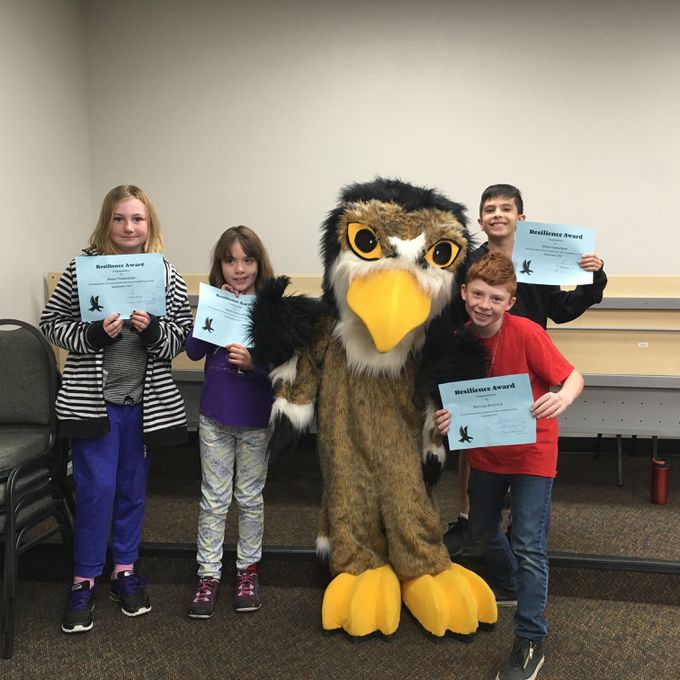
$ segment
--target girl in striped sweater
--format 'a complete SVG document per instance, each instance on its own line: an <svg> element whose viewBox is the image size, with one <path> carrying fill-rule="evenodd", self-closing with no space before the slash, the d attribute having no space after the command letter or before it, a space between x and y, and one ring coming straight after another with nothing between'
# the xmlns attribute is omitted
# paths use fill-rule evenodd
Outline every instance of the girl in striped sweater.
<svg viewBox="0 0 680 680"><path fill-rule="evenodd" d="M164 259L166 312L161 318L137 309L124 321L117 312L98 322L81 321L75 260L70 261L41 316L40 327L50 341L69 351L56 404L61 436L70 438L76 495L74 526L74 579L69 591L61 629L68 634L91 630L95 580L103 571L109 534L114 565L109 594L129 617L147 613L151 607L144 580L134 570L142 530L147 478L150 461L147 446L176 444L186 440L186 420L183 401L171 377L171 359L182 351L192 320L185 282L172 265ZM121 185L111 190L104 199L99 218L85 255L103 255L157 253L163 250L158 218L148 196L135 185Z"/></svg>

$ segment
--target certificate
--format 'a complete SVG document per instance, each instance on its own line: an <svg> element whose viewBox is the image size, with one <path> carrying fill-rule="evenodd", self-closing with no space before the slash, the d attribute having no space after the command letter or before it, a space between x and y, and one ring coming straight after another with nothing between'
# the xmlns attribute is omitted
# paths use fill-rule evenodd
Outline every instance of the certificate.
<svg viewBox="0 0 680 680"><path fill-rule="evenodd" d="M246 346L250 344L249 330L250 316L250 311L255 299L255 295L243 295L237 296L227 291L200 282L199 289L199 300L195 320L193 336L219 346L235 343Z"/></svg>
<svg viewBox="0 0 680 680"><path fill-rule="evenodd" d="M451 423L448 436L450 450L531 443L536 442L536 422L530 412L533 398L528 374L514 374L505 376L475 380L459 381L438 385L444 407L451 412Z"/></svg>
<svg viewBox="0 0 680 680"><path fill-rule="evenodd" d="M593 280L593 273L582 269L578 264L578 260L585 254L594 252L595 235L592 229L523 221L517 223L512 259L516 269L518 282L557 285L572 285L591 284Z"/></svg>
<svg viewBox="0 0 680 680"><path fill-rule="evenodd" d="M75 258L81 318L84 322L100 320L114 313L120 313L120 318L129 319L135 310L147 312L156 316L162 316L166 313L165 296L165 269L162 255L158 253L148 254L102 256L80 256Z"/></svg>

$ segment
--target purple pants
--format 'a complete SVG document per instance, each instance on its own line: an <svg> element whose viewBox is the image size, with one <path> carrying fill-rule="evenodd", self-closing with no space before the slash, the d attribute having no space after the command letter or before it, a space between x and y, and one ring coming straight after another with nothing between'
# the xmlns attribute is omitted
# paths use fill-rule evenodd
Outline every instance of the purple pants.
<svg viewBox="0 0 680 680"><path fill-rule="evenodd" d="M142 405L122 406L106 403L111 430L107 435L92 439L73 439L71 443L76 502L74 525L74 575L91 578L99 576L103 572L110 530L112 558L116 564L132 564L137 560L142 531L147 482L150 460L143 442L142 417Z"/></svg>

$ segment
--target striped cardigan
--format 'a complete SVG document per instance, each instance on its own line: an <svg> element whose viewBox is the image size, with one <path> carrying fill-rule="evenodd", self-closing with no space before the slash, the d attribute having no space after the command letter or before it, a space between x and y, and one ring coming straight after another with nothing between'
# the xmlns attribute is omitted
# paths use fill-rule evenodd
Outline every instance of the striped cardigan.
<svg viewBox="0 0 680 680"><path fill-rule="evenodd" d="M103 392L103 365L104 349L91 346L87 339L88 323L82 321L80 315L75 259L68 264L41 316L39 324L42 331L51 342L69 351L56 404L61 437L92 438L101 436L109 432L109 424ZM155 343L147 346L147 362L143 392L143 426L145 443L152 446L162 446L186 441L186 417L182 398L172 378L171 359L182 351L185 339L193 324L185 282L172 265L165 260L166 315L159 317L160 337ZM87 255L97 255L94 250L85 250Z"/></svg>

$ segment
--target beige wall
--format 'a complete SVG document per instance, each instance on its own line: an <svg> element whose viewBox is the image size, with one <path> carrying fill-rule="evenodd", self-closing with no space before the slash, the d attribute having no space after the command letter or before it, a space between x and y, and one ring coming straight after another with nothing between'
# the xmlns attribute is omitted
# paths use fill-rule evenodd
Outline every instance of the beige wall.
<svg viewBox="0 0 680 680"><path fill-rule="evenodd" d="M680 4L671 0L555 3L451 0L313 0L264 0L260 2L96 0L88 4L88 87L92 123L93 187L95 202L112 185L130 177L142 183L155 197L167 236L168 254L183 271L205 271L208 251L224 227L245 222L261 232L279 270L301 273L319 272L318 227L343 184L383 173L437 186L469 206L474 218L481 188L496 180L517 183L525 193L529 218L598 228L598 248L612 274L678 273L676 249L665 247L644 259L639 255L650 243L677 244L679 227L667 209L680 183L680 135L678 129L680 54Z"/></svg>
<svg viewBox="0 0 680 680"><path fill-rule="evenodd" d="M469 206L474 219L480 190L490 182L509 181L523 188L529 218L597 228L598 249L613 274L677 274L678 225L671 207L680 179L677 75L680 71L680 5L670 0L553 3L451 0L345 0L230 2L223 0L88 0L82 6L65 0L15 1L0 22L0 73L10 73L23 103L0 113L0 121L18 132L3 162L20 170L10 175L26 228L19 233L10 259L18 296L2 293L3 304L30 318L35 312L36 283L43 272L59 270L86 240L104 193L117 183L136 182L152 194L163 224L169 258L183 271L206 271L209 250L224 227L248 223L261 234L279 271L318 273L318 226L344 183L386 174L433 185ZM27 266L15 254L34 252L35 224L47 235L46 252ZM46 156L25 168L25 151ZM39 58L30 51L35 43L42 45ZM3 231L14 221L3 215Z"/></svg>
<svg viewBox="0 0 680 680"><path fill-rule="evenodd" d="M0 232L2 236L0 279L0 317L16 317L36 322L45 300L45 272L64 265L82 241L81 234L92 215L83 43L85 35L81 3L70 0L0 0L0 167Z"/></svg>

